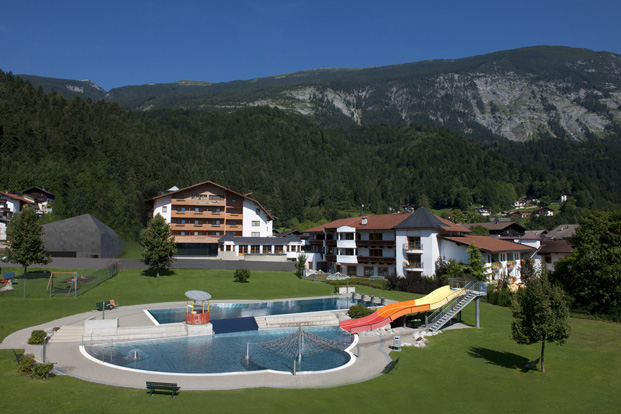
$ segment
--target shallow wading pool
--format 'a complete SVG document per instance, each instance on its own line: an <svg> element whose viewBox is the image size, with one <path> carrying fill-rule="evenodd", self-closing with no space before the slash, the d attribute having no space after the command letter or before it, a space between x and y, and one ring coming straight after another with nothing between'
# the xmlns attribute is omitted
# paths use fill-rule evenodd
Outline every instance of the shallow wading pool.
<svg viewBox="0 0 621 414"><path fill-rule="evenodd" d="M300 337L298 328L242 332L225 334L120 343L95 343L84 346L84 350L91 358L126 369L156 372L188 374L211 374L270 370L290 373L294 368L299 372L309 371L313 372L334 369L348 364L354 356L345 350L353 343L351 335L337 327L306 327ZM297 353L300 346L302 351L302 357Z"/></svg>

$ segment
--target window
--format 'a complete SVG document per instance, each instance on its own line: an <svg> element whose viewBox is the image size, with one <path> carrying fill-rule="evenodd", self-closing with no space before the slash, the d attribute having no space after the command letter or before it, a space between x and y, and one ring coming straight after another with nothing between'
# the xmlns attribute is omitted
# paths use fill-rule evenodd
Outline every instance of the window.
<svg viewBox="0 0 621 414"><path fill-rule="evenodd" d="M259 254L260 252L260 246L258 245L251 245L251 253L254 254Z"/></svg>
<svg viewBox="0 0 621 414"><path fill-rule="evenodd" d="M198 236L199 234L198 230L197 232L196 230L194 233L195 236Z"/></svg>
<svg viewBox="0 0 621 414"><path fill-rule="evenodd" d="M219 225L221 224L221 220L212 220L212 225Z"/></svg>
<svg viewBox="0 0 621 414"><path fill-rule="evenodd" d="M258 232L252 232L251 235L251 237L260 237L260 233Z"/></svg>
<svg viewBox="0 0 621 414"><path fill-rule="evenodd" d="M252 221L252 226L260 226L260 221L256 220L257 221Z"/></svg>
<svg viewBox="0 0 621 414"><path fill-rule="evenodd" d="M212 213L219 213L221 212L221 208L217 207L211 209Z"/></svg>
<svg viewBox="0 0 621 414"><path fill-rule="evenodd" d="M224 196L220 195L209 195L209 200L219 201L224 199Z"/></svg>
<svg viewBox="0 0 621 414"><path fill-rule="evenodd" d="M259 215L260 215L260 208L256 208L256 214Z"/></svg>
<svg viewBox="0 0 621 414"><path fill-rule="evenodd" d="M181 231L180 234L180 235L184 236L185 235L185 231Z"/></svg>
<svg viewBox="0 0 621 414"><path fill-rule="evenodd" d="M231 251L231 245L226 245L226 251Z"/></svg>
<svg viewBox="0 0 621 414"><path fill-rule="evenodd" d="M283 252L283 246L281 245L278 245L274 246L275 250L275 254L282 254Z"/></svg>
<svg viewBox="0 0 621 414"><path fill-rule="evenodd" d="M236 203L236 198L232 198L232 202L235 203Z"/></svg>
<svg viewBox="0 0 621 414"><path fill-rule="evenodd" d="M194 223L195 225L199 225L200 224L200 220L196 219L195 218Z"/></svg>
<svg viewBox="0 0 621 414"><path fill-rule="evenodd" d="M186 220L184 219L178 219L178 224L186 224Z"/></svg>
<svg viewBox="0 0 621 414"><path fill-rule="evenodd" d="M347 248L343 249L339 249L340 255L344 255L351 256L355 255L355 249Z"/></svg>
<svg viewBox="0 0 621 414"><path fill-rule="evenodd" d="M186 208L184 207L178 207L177 210L179 212L185 212L186 210Z"/></svg>
<svg viewBox="0 0 621 414"><path fill-rule="evenodd" d="M354 240L354 233L343 233L340 235L340 239L343 240Z"/></svg>
<svg viewBox="0 0 621 414"><path fill-rule="evenodd" d="M388 268L389 267L378 267L377 272L378 276L386 277L389 275Z"/></svg>
<svg viewBox="0 0 621 414"><path fill-rule="evenodd" d="M503 253L501 254L500 255L500 261L505 261L506 259L506 255L507 254Z"/></svg>
<svg viewBox="0 0 621 414"><path fill-rule="evenodd" d="M270 245L264 245L263 248L263 253L266 254L271 254L272 252L272 246Z"/></svg>
<svg viewBox="0 0 621 414"><path fill-rule="evenodd" d="M381 233L373 233L369 234L369 240L374 241L379 241L383 240L383 234Z"/></svg>
<svg viewBox="0 0 621 414"><path fill-rule="evenodd" d="M239 253L242 254L247 254L248 252L248 246L246 245L240 245L239 248Z"/></svg>
<svg viewBox="0 0 621 414"><path fill-rule="evenodd" d="M411 249L421 249L422 247L420 237L416 236L414 237L408 237L408 248Z"/></svg>
<svg viewBox="0 0 621 414"><path fill-rule="evenodd" d="M162 212L165 213L167 212L167 206L163 206L162 208Z"/></svg>
<svg viewBox="0 0 621 414"><path fill-rule="evenodd" d="M544 256L545 262L546 264L550 264L552 263L552 259L550 255L546 255Z"/></svg>
<svg viewBox="0 0 621 414"><path fill-rule="evenodd" d="M364 269L364 276L366 277L370 277L374 275L374 269L373 267L369 267L365 266Z"/></svg>
<svg viewBox="0 0 621 414"><path fill-rule="evenodd" d="M356 276L357 271L356 266L347 266L347 275L350 276Z"/></svg>
<svg viewBox="0 0 621 414"><path fill-rule="evenodd" d="M200 213L201 211L199 207L196 207L195 210L195 212Z"/></svg>
<svg viewBox="0 0 621 414"><path fill-rule="evenodd" d="M236 214L235 209L231 209L230 212L230 214Z"/></svg>
<svg viewBox="0 0 621 414"><path fill-rule="evenodd" d="M383 255L383 250L381 249L369 249L369 256L376 257L382 257Z"/></svg>

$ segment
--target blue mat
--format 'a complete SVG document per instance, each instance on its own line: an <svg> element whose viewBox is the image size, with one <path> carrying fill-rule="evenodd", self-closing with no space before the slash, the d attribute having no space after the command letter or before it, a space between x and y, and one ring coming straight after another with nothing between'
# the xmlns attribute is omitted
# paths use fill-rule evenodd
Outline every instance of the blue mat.
<svg viewBox="0 0 621 414"><path fill-rule="evenodd" d="M238 332L247 331L258 330L258 326L254 318L255 317L243 317L241 318L237 318L214 320L209 321L212 323L213 329L215 334Z"/></svg>

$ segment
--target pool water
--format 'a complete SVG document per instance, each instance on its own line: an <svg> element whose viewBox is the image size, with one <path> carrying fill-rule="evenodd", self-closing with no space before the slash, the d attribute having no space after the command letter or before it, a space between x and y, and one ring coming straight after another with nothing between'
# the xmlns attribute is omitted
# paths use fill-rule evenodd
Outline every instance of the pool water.
<svg viewBox="0 0 621 414"><path fill-rule="evenodd" d="M329 298L325 298L298 300L277 301L250 303L219 303L210 305L210 319L214 320L273 315L323 311L334 310L343 310L357 304L364 304L365 302L357 299L338 297L333 297ZM169 309L147 310L159 324L177 323L185 321L185 308Z"/></svg>
<svg viewBox="0 0 621 414"><path fill-rule="evenodd" d="M101 361L122 367L140 370L163 372L197 374L224 373L269 370L292 372L294 360L296 360L296 371L323 371L341 366L350 361L351 355L344 350L351 345L351 335L337 327L308 327L303 330L328 340L332 346L322 352L306 355L305 349L311 350L314 345L306 341L302 351L302 358L284 357L257 344L278 340L297 331L297 328L242 332L226 334L109 344L93 344L85 346L85 350L93 357ZM246 358L248 349L250 357Z"/></svg>

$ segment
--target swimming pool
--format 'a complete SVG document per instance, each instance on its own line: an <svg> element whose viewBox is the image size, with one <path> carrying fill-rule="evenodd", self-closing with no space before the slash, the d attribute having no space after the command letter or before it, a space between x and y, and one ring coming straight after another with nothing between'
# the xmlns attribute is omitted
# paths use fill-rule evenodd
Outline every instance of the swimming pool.
<svg viewBox="0 0 621 414"><path fill-rule="evenodd" d="M303 299L280 301L274 301L250 303L216 303L210 305L210 320L216 320L249 317L299 313L347 309L353 305L367 303L361 300L349 298L337 297L331 297L329 298ZM185 308L179 308L177 309L152 309L148 311L158 324L163 324L185 322Z"/></svg>
<svg viewBox="0 0 621 414"><path fill-rule="evenodd" d="M318 337L316 348L325 348L322 352L311 353L313 345L310 340L302 341L302 358L292 357L284 357L278 352L279 340L296 333L297 329L278 329L192 337L119 343L95 343L84 346L84 350L94 359L126 369L156 372L188 374L211 374L270 370L291 373L295 359L297 372L310 372L330 370L347 364L352 361L352 354L345 350L353 343L350 334L336 327L308 327L303 330ZM288 344L282 344L283 349Z"/></svg>

